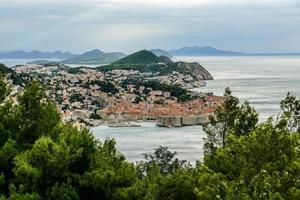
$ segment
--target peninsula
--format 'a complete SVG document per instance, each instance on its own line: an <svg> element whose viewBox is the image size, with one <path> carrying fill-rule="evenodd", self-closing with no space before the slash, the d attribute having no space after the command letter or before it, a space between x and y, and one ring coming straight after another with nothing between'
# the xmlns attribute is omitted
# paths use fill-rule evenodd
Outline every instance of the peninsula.
<svg viewBox="0 0 300 200"><path fill-rule="evenodd" d="M205 123L209 114L222 102L222 97L215 96L211 94L190 91L189 88L201 87L205 85L205 80L213 80L212 75L203 67L197 63L173 62L170 58L163 56L158 57L150 51L143 50L125 57L111 64L94 68L83 67L75 68L70 68L63 64L54 62L42 65L36 64L28 64L17 66L12 69L7 69L11 75L7 75L8 79L13 75L23 81L38 80L43 83L48 95L57 106L65 122L79 123L91 126L95 126L106 123L116 123L141 120L151 120L156 122L161 126L181 126ZM14 83L11 81L14 86L12 95L18 95L22 90L22 82Z"/></svg>

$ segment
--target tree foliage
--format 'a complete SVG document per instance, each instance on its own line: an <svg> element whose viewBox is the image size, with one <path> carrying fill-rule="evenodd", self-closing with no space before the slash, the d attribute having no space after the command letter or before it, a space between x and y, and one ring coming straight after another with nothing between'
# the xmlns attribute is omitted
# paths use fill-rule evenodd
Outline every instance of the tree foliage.
<svg viewBox="0 0 300 200"><path fill-rule="evenodd" d="M250 107L248 101L239 106L239 98L232 96L232 93L228 87L225 90L223 104L216 109L213 115L210 116L210 123L204 126L204 130L207 134L206 142L205 147L207 153L214 151L216 148L220 147L225 148L227 143L227 139L230 134L233 134L239 136L247 135L248 133L256 127L258 120L258 115L254 109L254 108Z"/></svg>
<svg viewBox="0 0 300 200"><path fill-rule="evenodd" d="M20 200L55 199L95 199L154 200L233 199L300 199L300 167L299 100L289 94L281 103L282 112L276 120L271 119L258 125L258 117L256 111L247 103L240 104L238 99L232 96L230 90L226 90L223 103L211 118L211 123L204 128L207 133L205 155L203 161L199 161L193 165L176 158L176 152L169 151L167 147L159 147L151 154L145 154L145 160L135 164L128 162L125 158L115 147L115 141L108 139L102 143L94 139L92 133L86 129L80 131L68 124L62 123L58 113L53 105L47 98L41 86L36 82L31 82L26 87L23 93L19 95L19 104L14 104L8 99L0 105L0 199Z"/></svg>
<svg viewBox="0 0 300 200"><path fill-rule="evenodd" d="M289 131L298 131L296 132L300 133L300 99L297 98L289 93L288 93L287 97L283 100L282 100L280 104L282 111L280 118L281 118L281 123L285 124L285 125Z"/></svg>
<svg viewBox="0 0 300 200"><path fill-rule="evenodd" d="M5 100L9 92L9 88L7 84L4 80L1 74L0 75L0 104Z"/></svg>

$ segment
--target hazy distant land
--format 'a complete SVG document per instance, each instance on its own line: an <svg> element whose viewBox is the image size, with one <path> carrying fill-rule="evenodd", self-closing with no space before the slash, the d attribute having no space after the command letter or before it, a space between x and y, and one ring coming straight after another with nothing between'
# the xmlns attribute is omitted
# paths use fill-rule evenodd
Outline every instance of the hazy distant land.
<svg viewBox="0 0 300 200"><path fill-rule="evenodd" d="M33 51L27 52L18 50L9 52L0 53L0 59L38 59L30 63L37 64L41 64L49 62L48 60L57 58L61 63L66 64L92 65L100 65L112 63L126 56L126 54L122 52L106 52L96 49L81 54L77 54L69 52L56 51L52 52ZM163 56L171 58L178 56L299 56L300 53L248 53L233 51L223 50L212 47L201 47L196 46L192 47L182 47L177 49L167 50L157 48L149 50L157 56Z"/></svg>

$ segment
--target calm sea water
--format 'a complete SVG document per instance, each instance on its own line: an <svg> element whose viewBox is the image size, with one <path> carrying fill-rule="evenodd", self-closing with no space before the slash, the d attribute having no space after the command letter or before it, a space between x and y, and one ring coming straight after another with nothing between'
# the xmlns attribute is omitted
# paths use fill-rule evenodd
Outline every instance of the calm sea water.
<svg viewBox="0 0 300 200"><path fill-rule="evenodd" d="M92 129L96 138L100 139L101 142L106 138L114 138L117 143L117 148L125 155L128 160L133 161L138 161L143 159L143 153L152 153L154 148L156 148L159 146L168 146L171 151L175 151L178 153L177 157L181 159L188 160L193 162L202 158L203 152L202 148L203 146L203 138L205 135L202 130L200 126L194 126L179 128L166 128L158 127L152 123L141 123L142 127L134 128L110 128L106 126L97 127Z"/></svg>
<svg viewBox="0 0 300 200"><path fill-rule="evenodd" d="M295 95L300 96L300 57L197 57L182 57L177 59L191 62L195 61L200 63L214 76L215 80L207 82L207 86L202 88L195 89L196 91L213 92L214 94L221 95L224 93L224 88L230 87L234 95L240 98L241 101L249 101L257 110L260 114L261 120L264 120L271 116L278 116L280 100L284 98L288 91Z"/></svg>
<svg viewBox="0 0 300 200"><path fill-rule="evenodd" d="M181 60L191 62L198 62L203 66L214 76L215 80L207 82L206 87L194 89L198 91L211 92L217 95L222 95L224 91L225 87L230 87L234 95L238 97L243 101L247 100L255 107L260 114L261 122L270 116L276 116L279 111L279 101L284 98L288 91L295 95L300 96L300 57L178 57L173 60ZM168 146L170 150L178 152L178 157L192 162L203 158L203 139L205 136L200 126L196 126L177 128L161 128L149 123L145 123L139 128L110 128L105 126L93 128L92 130L96 138L102 141L106 138L115 138L117 142L117 148L125 155L128 160L135 161L143 160L143 153L148 153L153 152L153 149L159 146ZM16 64L22 64L23 60L6 60L5 64L12 66Z"/></svg>

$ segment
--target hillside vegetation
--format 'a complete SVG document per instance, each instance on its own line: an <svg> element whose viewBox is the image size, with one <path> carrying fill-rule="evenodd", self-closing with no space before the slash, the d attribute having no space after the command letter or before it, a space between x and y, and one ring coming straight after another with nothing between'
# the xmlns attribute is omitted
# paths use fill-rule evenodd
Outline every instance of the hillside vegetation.
<svg viewBox="0 0 300 200"><path fill-rule="evenodd" d="M165 63L158 57L150 51L146 50L142 50L127 56L126 57L121 59L106 66L102 66L97 68L98 70L103 71L108 71L117 69L128 70L137 70L143 72L150 72L154 73L161 72L167 69L169 71L167 72L172 71L171 66L170 66Z"/></svg>
<svg viewBox="0 0 300 200"><path fill-rule="evenodd" d="M141 50L117 61L111 64L111 66L115 66L130 65L139 65L156 64L160 62L159 56L158 58L154 53L150 52L152 51L145 50Z"/></svg>
<svg viewBox="0 0 300 200"><path fill-rule="evenodd" d="M0 63L0 74L5 75L6 74L14 72L12 71L14 70L10 70L12 69L6 67L5 65Z"/></svg>
<svg viewBox="0 0 300 200"><path fill-rule="evenodd" d="M15 71L7 67L3 64L0 63L0 77L6 77L11 80L12 80L14 84L19 85L23 84L25 82L23 78L16 74Z"/></svg>
<svg viewBox="0 0 300 200"><path fill-rule="evenodd" d="M196 63L177 62L173 62L170 58L163 56L158 57L150 51L146 50L141 50L117 61L108 65L96 68L100 71L123 70L136 70L144 73L150 73L161 76L170 74L174 71L181 73L185 75L191 75L195 79L205 80L209 80L214 79L207 70L203 68L200 64Z"/></svg>

